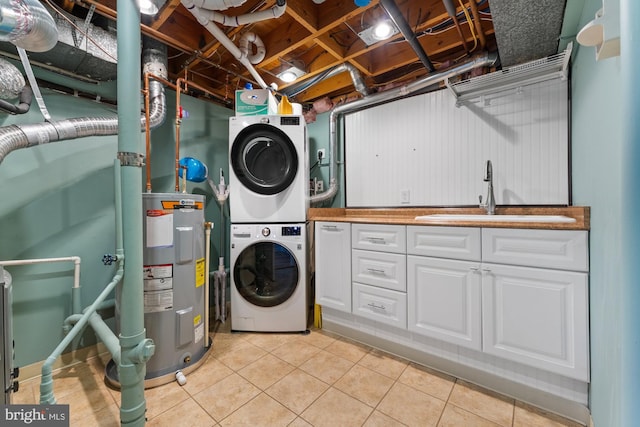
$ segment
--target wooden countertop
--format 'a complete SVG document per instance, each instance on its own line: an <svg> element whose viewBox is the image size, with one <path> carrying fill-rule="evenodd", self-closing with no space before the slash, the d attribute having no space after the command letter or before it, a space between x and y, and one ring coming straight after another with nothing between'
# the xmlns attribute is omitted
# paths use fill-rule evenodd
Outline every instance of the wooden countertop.
<svg viewBox="0 0 640 427"><path fill-rule="evenodd" d="M535 207L496 207L496 216L503 215L559 215L574 218L575 222L566 223L556 222L521 222L479 221L416 220L415 217L419 216L437 214L462 214L485 215L485 210L481 208L468 207L456 208L381 208L377 209L357 208L310 208L308 212L309 221L326 221L362 223L447 226L509 228L584 230L590 230L590 208L581 206L545 207Z"/></svg>

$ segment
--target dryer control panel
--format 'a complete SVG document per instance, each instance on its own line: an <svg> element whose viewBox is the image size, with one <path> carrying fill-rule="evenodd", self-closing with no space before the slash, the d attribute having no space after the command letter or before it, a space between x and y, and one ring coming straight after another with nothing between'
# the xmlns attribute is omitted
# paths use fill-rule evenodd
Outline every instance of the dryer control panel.
<svg viewBox="0 0 640 427"><path fill-rule="evenodd" d="M299 226L283 226L281 230L281 235L284 236L300 236L301 234L301 227Z"/></svg>

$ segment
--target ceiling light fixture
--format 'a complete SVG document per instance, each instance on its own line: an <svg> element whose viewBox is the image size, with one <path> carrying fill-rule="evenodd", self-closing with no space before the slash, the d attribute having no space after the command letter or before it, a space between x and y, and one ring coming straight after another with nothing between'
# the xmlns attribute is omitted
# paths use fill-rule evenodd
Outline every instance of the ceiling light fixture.
<svg viewBox="0 0 640 427"><path fill-rule="evenodd" d="M278 74L277 73L277 77L284 82L290 83L296 80L307 73L303 70L295 66L291 66Z"/></svg>
<svg viewBox="0 0 640 427"><path fill-rule="evenodd" d="M399 32L393 23L389 20L382 20L375 25L368 28L358 33L358 36L369 46L374 44L380 41L388 39Z"/></svg>
<svg viewBox="0 0 640 427"><path fill-rule="evenodd" d="M157 3L157 0L138 0L140 11L141 14L150 15L154 15L159 12L159 8Z"/></svg>

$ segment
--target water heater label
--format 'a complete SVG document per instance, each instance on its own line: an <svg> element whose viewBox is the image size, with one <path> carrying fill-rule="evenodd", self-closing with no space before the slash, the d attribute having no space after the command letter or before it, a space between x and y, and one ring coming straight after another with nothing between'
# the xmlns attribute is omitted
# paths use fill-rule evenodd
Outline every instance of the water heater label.
<svg viewBox="0 0 640 427"><path fill-rule="evenodd" d="M164 290L160 291L144 291L144 312L147 313L155 312L168 311L173 309L173 290Z"/></svg>
<svg viewBox="0 0 640 427"><path fill-rule="evenodd" d="M201 325L197 326L194 331L195 332L194 341L196 343L201 341L204 337L204 326L202 323Z"/></svg>
<svg viewBox="0 0 640 427"><path fill-rule="evenodd" d="M197 288L204 285L205 283L205 259L203 258L199 258L201 259L196 260L195 269L195 284L196 288Z"/></svg>
<svg viewBox="0 0 640 427"><path fill-rule="evenodd" d="M165 200L161 201L163 209L191 209L202 210L205 203L191 199L182 199L180 200Z"/></svg>
<svg viewBox="0 0 640 427"><path fill-rule="evenodd" d="M173 289L172 278L162 278L158 279L144 279L144 291L164 290Z"/></svg>
<svg viewBox="0 0 640 427"><path fill-rule="evenodd" d="M161 265L145 265L143 268L143 279L150 279L171 278L173 275L172 268L173 270L173 264L165 264Z"/></svg>
<svg viewBox="0 0 640 427"><path fill-rule="evenodd" d="M165 247L173 245L173 213L162 210L152 209L146 211L146 247Z"/></svg>

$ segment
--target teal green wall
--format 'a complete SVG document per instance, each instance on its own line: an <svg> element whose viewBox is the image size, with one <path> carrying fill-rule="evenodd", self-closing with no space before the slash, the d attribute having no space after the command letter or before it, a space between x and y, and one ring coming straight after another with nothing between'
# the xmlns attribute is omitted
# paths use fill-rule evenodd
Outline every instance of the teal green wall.
<svg viewBox="0 0 640 427"><path fill-rule="evenodd" d="M624 154L620 105L623 89L621 81L621 58L617 57L599 61L595 61L595 48L576 45L572 68L572 172L574 204L591 206L590 259L591 394L589 402L596 427L622 426L621 420L623 392L621 386L625 373L621 368L621 354L624 338L620 328L623 319L624 291L621 264L623 257L622 237L625 232L623 209L625 201L622 169ZM586 0L579 28L594 18L596 11L602 7L602 0Z"/></svg>
<svg viewBox="0 0 640 427"><path fill-rule="evenodd" d="M82 307L89 305L115 274L115 267L102 265L102 255L115 252L113 161L117 150L117 136L107 136L55 142L10 153L0 165L0 255L1 260L78 256L82 257L81 270ZM16 365L21 366L44 360L63 338L62 322L71 312L71 289L73 282L73 265L69 263L7 267L14 280L14 328ZM181 158L188 155L199 158L207 164L217 183L219 167L223 167L227 176L228 118L233 111L182 95L181 102L191 115L181 125ZM154 192L174 192L175 96L170 90L167 94L167 121L152 133L152 182ZM43 96L54 121L77 117L117 116L115 107L43 89ZM205 185L194 186L189 182L187 190L207 195L206 220L215 222L212 240L212 269L218 265L220 229L220 207L211 200L212 191ZM30 112L26 115L12 116L0 113L0 127L16 124L41 123L43 119L34 101ZM95 343L95 335L88 329L73 345L80 348Z"/></svg>
<svg viewBox="0 0 640 427"><path fill-rule="evenodd" d="M330 113L318 114L315 122L308 124L310 163L311 170L310 179L316 178L323 179L325 191L329 184L329 164L328 160L329 152L329 123ZM337 158L338 164L337 168L339 185L337 193L333 199L325 201L318 205L313 207L345 207L344 176L344 148L341 142L343 138L338 136ZM318 149L325 149L327 159L323 160L321 165L314 166ZM339 119L338 125L338 129L342 129L341 124Z"/></svg>

